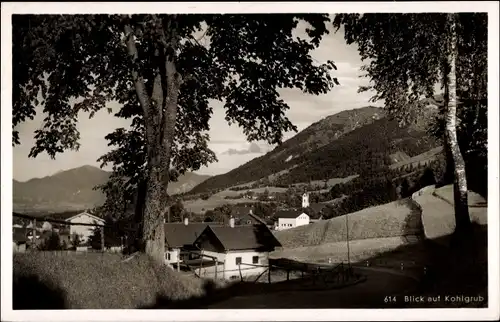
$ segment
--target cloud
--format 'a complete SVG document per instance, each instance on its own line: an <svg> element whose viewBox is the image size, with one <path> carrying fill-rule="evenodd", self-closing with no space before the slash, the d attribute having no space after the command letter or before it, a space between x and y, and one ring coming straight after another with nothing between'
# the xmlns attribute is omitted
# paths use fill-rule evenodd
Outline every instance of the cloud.
<svg viewBox="0 0 500 322"><path fill-rule="evenodd" d="M260 146L254 142L252 143L251 143L247 149L238 150L232 148L223 153L223 154L232 155L240 155L251 154L262 153L262 150Z"/></svg>

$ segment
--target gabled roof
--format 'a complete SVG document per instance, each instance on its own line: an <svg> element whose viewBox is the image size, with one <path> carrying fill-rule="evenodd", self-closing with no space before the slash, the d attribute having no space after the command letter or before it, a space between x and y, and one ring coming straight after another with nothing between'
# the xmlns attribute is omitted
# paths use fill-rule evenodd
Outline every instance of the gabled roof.
<svg viewBox="0 0 500 322"><path fill-rule="evenodd" d="M282 210L277 212L276 211L275 217L278 218L296 218L305 212L297 210Z"/></svg>
<svg viewBox="0 0 500 322"><path fill-rule="evenodd" d="M251 213L248 215L257 221L263 224L267 225L268 223L263 219L257 215L252 213Z"/></svg>
<svg viewBox="0 0 500 322"><path fill-rule="evenodd" d="M207 234L213 234L221 243L226 251L235 250L264 250L268 251L272 250L276 247L281 247L281 245L266 225L260 224L256 225L250 225L230 227L226 226L211 226L206 228L202 233L202 235Z"/></svg>
<svg viewBox="0 0 500 322"><path fill-rule="evenodd" d="M266 224L266 223L263 219L256 215L252 213L248 213L246 214L240 215L235 217L235 221L237 225L242 225L257 224L261 223Z"/></svg>
<svg viewBox="0 0 500 322"><path fill-rule="evenodd" d="M86 215L92 218L97 221L101 222L105 222L105 220L104 219L87 212L83 212L79 213L64 220L69 221L73 219L82 215Z"/></svg>
<svg viewBox="0 0 500 322"><path fill-rule="evenodd" d="M207 226L217 226L223 224L216 222L206 222L202 223L189 223L187 226L183 223L164 223L165 235L165 242L167 247L175 248L179 248L185 245L192 244Z"/></svg>
<svg viewBox="0 0 500 322"><path fill-rule="evenodd" d="M250 212L251 210L253 213L255 207L249 206L236 205L231 208L231 215L235 217L248 215Z"/></svg>

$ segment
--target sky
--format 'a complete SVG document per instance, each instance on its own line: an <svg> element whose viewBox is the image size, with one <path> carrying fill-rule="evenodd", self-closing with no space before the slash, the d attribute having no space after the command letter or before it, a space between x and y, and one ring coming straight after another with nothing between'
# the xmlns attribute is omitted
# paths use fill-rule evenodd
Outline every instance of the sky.
<svg viewBox="0 0 500 322"><path fill-rule="evenodd" d="M332 71L332 75L338 79L340 86L335 86L329 93L317 96L305 94L299 90L291 89L280 90L280 95L290 108L287 112L288 117L297 127L299 131L327 116L346 110L371 105L381 105L368 102L373 93L356 93L360 85L367 85L368 79L359 77L362 63L356 47L345 43L342 29L336 34L332 28L330 34L324 37L318 49L311 53L313 57L318 62L334 61L337 70ZM13 148L13 178L20 181L43 177L65 170L85 165L100 166L96 160L102 155L109 151L105 135L120 127L128 127L129 121L117 118L103 110L99 112L90 120L86 114L82 114L79 119L80 141L80 149L76 151L68 151L57 155L54 161L48 155L44 153L35 158L28 158L29 152L34 143L34 131L42 126L43 118L42 107L38 107L38 112L35 118L18 126L22 144ZM210 122L210 140L209 147L216 153L218 161L195 172L212 175L222 174L270 151L273 147L262 141L248 143L242 129L235 125L229 126L224 119L225 112L221 102L213 101L212 105L214 112ZM117 103L108 103L115 113L120 107ZM303 26L297 30L297 35L304 35ZM292 137L296 132L285 133L285 139Z"/></svg>

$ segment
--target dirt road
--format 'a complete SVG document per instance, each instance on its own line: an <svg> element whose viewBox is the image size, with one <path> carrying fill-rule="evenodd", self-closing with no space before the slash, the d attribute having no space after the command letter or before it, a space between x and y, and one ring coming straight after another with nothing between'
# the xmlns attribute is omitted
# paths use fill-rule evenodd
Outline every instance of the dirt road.
<svg viewBox="0 0 500 322"><path fill-rule="evenodd" d="M295 291L271 293L260 295L242 296L238 296L216 303L209 305L208 308L217 309L241 309L245 308L254 309L262 309L299 308L303 309L310 308L380 308L391 307L391 303L384 302L387 296L396 297L396 301L405 301L402 296L397 297L398 294L410 291L416 287L417 283L414 279L400 274L396 274L388 270L372 270L358 269L360 273L364 274L368 278L365 282L344 288L324 291Z"/></svg>

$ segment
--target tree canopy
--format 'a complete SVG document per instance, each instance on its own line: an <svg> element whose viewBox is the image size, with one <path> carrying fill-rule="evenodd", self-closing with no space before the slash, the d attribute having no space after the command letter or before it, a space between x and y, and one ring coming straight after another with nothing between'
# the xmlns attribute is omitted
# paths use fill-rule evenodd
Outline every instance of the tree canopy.
<svg viewBox="0 0 500 322"><path fill-rule="evenodd" d="M216 155L207 147L209 122L212 112L210 100L223 100L227 122L240 125L249 140L266 140L271 143L280 143L284 132L297 129L285 115L288 105L280 97L277 88L298 88L308 93L316 94L325 93L334 85L329 72L334 66L332 62L320 65L313 61L310 51L317 47L322 36L327 33L328 15L284 15L79 15L13 15L13 22L13 143L20 144L16 125L34 116L36 106L41 105L46 116L42 128L35 132L36 142L29 155L35 157L44 151L53 157L67 149L79 149L78 112L83 111L89 112L91 117L111 101L117 101L122 106L115 116L132 120L131 129L118 128L106 137L113 150L99 159L103 165L113 164L114 176L134 179L129 182L133 187L145 172L146 154L144 116L134 88L131 72L134 68L140 71L148 92L152 93L158 57L154 53L159 46L160 36L175 29L179 39L177 70L185 78L180 90L171 165L177 174L200 167L216 160ZM124 32L126 25L133 29L138 58L132 62L128 59ZM292 32L301 20L307 22L310 41L293 37ZM202 33L209 41L202 42L196 35Z"/></svg>
<svg viewBox="0 0 500 322"><path fill-rule="evenodd" d="M422 107L430 102L424 98L435 99L437 85L441 83L446 70L445 58L447 54L446 42L449 37L447 15L442 13L433 13L377 14L340 14L335 16L334 28L344 27L346 44L357 44L361 59L366 63L362 69L370 80L370 85L361 87L360 92L372 90L376 92L371 101L384 100L386 108L399 118L404 123L413 121L419 115ZM462 101L474 98L474 103L480 102L485 103L487 92L487 13L461 13L457 15L457 76L457 94ZM477 107L485 109L483 105Z"/></svg>
<svg viewBox="0 0 500 322"><path fill-rule="evenodd" d="M456 236L467 236L471 226L467 198L468 190L466 170L467 162L463 155L469 153L469 146L477 151L472 155L481 156L486 152L486 141L487 17L486 13L419 13L397 14L340 14L335 17L334 26L338 29L344 25L344 35L348 44L356 43L363 61L368 62L362 68L371 82L371 86L361 87L360 91L372 90L376 92L372 100L383 99L389 112L403 123L412 122L429 109L425 108L431 103L440 107L440 113L435 127L430 131L443 138L449 169L453 169L454 176ZM436 86L439 82L443 91L443 104L435 104ZM457 109L459 99L466 101ZM464 134L475 142L464 140ZM483 176L483 186L486 186L486 176ZM482 168L486 168L485 157Z"/></svg>
<svg viewBox="0 0 500 322"><path fill-rule="evenodd" d="M66 150L79 148L78 116L81 111L88 112L91 117L98 111L107 108L107 102L115 101L122 107L114 116L131 120L131 127L117 129L106 137L113 150L100 158L102 165L113 164L113 173L109 182L102 187L112 201L108 208L118 206L124 210L133 198L139 206L137 213L143 212L145 241L156 241L156 246L146 245L146 251L156 249L156 258L161 259L162 229L158 230L166 207L166 184L188 170L195 170L217 159L208 146L209 120L213 113L212 100L221 101L224 107L226 121L241 127L248 140L265 140L271 144L280 143L285 132L297 129L285 115L289 107L279 94L279 88L295 88L310 94L327 93L338 81L330 75L334 62L316 63L309 53L318 47L323 35L327 34L328 15L321 14L211 15L188 14L184 15L104 15L13 15L13 144L20 144L16 125L35 115L37 105L43 106L45 117L42 127L35 132L35 144L30 154L33 158L45 151L52 158ZM300 21L306 22L306 39L295 37L293 33ZM143 191L141 196L136 194L137 190Z"/></svg>

